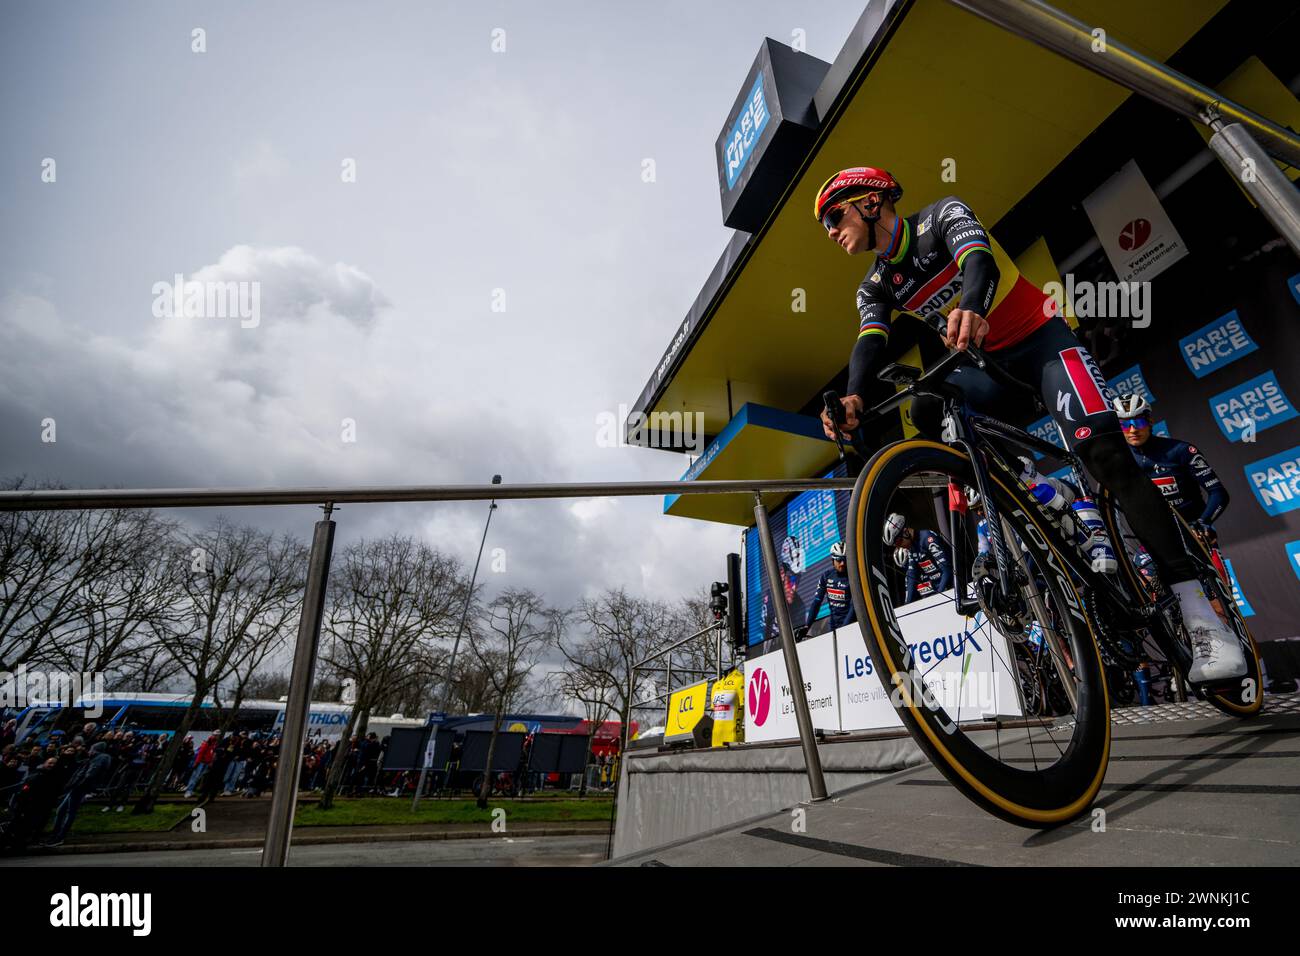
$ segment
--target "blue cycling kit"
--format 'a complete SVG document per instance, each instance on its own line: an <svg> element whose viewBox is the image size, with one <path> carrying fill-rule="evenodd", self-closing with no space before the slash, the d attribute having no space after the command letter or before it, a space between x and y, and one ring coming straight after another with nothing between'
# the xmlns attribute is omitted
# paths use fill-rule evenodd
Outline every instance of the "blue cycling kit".
<svg viewBox="0 0 1300 956"><path fill-rule="evenodd" d="M1165 500L1190 522L1198 520L1211 525L1223 512L1229 502L1229 496L1221 481L1195 446L1179 440L1153 435L1139 447L1131 448L1140 467L1162 493Z"/></svg>

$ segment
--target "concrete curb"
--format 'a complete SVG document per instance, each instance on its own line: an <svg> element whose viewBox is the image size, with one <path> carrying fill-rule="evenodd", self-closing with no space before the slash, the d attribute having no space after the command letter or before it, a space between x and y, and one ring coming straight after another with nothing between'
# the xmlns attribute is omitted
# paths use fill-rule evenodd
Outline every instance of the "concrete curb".
<svg viewBox="0 0 1300 956"><path fill-rule="evenodd" d="M297 846L446 840L503 839L608 834L609 824L600 822L588 827L575 825L516 829L499 834L477 830L456 831L414 830L396 833L318 833L313 831L331 829L327 827L304 828L295 832L291 845ZM193 840L145 840L68 844L55 848L31 848L25 856L51 856L93 853L148 852L172 850L217 849L245 849L260 848L265 844L262 837Z"/></svg>

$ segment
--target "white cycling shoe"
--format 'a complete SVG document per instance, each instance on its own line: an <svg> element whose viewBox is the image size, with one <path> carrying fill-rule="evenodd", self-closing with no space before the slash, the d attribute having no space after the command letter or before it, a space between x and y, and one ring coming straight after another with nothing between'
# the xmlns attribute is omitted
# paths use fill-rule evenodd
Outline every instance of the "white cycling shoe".
<svg viewBox="0 0 1300 956"><path fill-rule="evenodd" d="M1222 681L1244 676L1247 672L1247 664L1235 634L1227 628L1211 606L1199 582L1192 580L1172 585L1172 590L1179 599L1183 621L1191 641L1193 658L1187 679L1194 684Z"/></svg>

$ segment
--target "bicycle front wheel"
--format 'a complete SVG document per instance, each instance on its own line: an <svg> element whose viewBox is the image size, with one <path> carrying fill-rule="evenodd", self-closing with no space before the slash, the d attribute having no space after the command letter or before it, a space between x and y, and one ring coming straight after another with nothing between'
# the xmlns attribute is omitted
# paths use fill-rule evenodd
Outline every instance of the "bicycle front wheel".
<svg viewBox="0 0 1300 956"><path fill-rule="evenodd" d="M948 487L974 484L971 462L962 451L918 438L889 446L875 455L860 475L850 503L848 546L851 588L858 621L877 674L899 717L931 761L961 793L994 815L1020 825L1043 828L1060 825L1085 812L1099 792L1108 762L1110 743L1109 704L1101 657L1082 600L1061 557L1062 538L1014 475L998 462L990 460L990 493L1001 517L1015 595L1009 603L1016 611L966 617L959 640L967 649L982 649L975 668L980 700L973 703L964 691L971 674L970 657L964 662L960 681L947 680L924 648L925 628L912 608L936 609L942 598L902 608L892 547L884 544L881 532L890 513L924 515L927 499L946 503ZM952 523L956 560L963 560L961 539L973 520L962 513ZM1056 688L1053 706L1043 707L1047 692L1030 699L1023 688L1035 679L1041 688ZM1034 661L1037 675L1027 682L1025 660ZM954 592L949 613L959 616Z"/></svg>

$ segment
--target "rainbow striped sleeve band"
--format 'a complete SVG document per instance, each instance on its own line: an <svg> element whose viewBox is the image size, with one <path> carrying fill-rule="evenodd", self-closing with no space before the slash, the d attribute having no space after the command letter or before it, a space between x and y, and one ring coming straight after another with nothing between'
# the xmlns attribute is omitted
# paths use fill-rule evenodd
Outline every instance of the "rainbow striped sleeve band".
<svg viewBox="0 0 1300 956"><path fill-rule="evenodd" d="M869 334L878 334L888 337L888 324L881 322L872 321L863 323L860 328L859 338Z"/></svg>
<svg viewBox="0 0 1300 956"><path fill-rule="evenodd" d="M975 251L982 251L986 253L992 254L989 244L985 241L976 239L965 243L957 249L954 258L954 259L960 269L963 265L963 261L966 256Z"/></svg>

